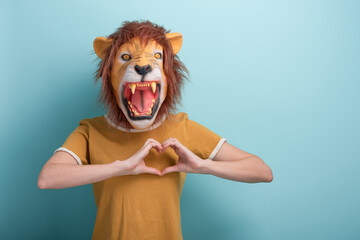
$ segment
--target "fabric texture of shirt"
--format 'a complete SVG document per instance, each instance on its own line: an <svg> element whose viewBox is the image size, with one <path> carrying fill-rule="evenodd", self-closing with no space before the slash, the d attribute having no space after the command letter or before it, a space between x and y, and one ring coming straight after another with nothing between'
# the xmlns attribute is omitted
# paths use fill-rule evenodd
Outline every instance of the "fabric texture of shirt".
<svg viewBox="0 0 360 240"><path fill-rule="evenodd" d="M146 173L135 175L129 175L113 177L93 184L94 197L97 208L97 212L92 239L97 240L135 240L182 240L180 208L180 197L186 176L185 172L173 172L160 176ZM77 161L79 165L98 164L110 163L116 160L126 160L142 147L148 138L152 138L161 143L171 137L178 139L182 144L202 159L212 159L226 140L197 122L190 120L187 114L181 112L163 120L160 124L154 126L149 130L144 131L133 129L129 133L120 127L115 128L113 123L108 119L106 115L98 117L81 120L78 127L70 134L62 146L55 151L65 151L72 155ZM169 148L159 154L155 149L151 149L145 160L145 165L161 170L177 163L178 157L173 149Z"/></svg>

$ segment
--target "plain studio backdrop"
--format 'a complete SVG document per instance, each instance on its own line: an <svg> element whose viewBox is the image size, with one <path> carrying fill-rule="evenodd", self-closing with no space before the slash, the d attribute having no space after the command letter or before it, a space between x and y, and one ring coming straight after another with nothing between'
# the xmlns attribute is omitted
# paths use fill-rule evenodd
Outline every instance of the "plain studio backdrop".
<svg viewBox="0 0 360 240"><path fill-rule="evenodd" d="M179 56L190 71L190 79L183 90L183 106L178 110L187 112L190 118L204 125L241 149L260 156L272 169L275 178L272 183L245 184L208 175L188 174L181 199L182 231L185 240L225 240L244 239L249 240L360 239L359 136L360 70L360 1L323 1L315 0L299 1L126 1L6 1L0 2L0 79L1 125L0 144L1 161L0 176L1 199L0 239L91 239L96 213L96 208L91 185L58 190L40 190L37 186L37 177L43 165L78 125L80 120L103 115L106 111L97 102L100 84L95 85L93 75L97 67L97 60L92 48L95 37L109 35L126 20L150 20L184 36L184 41Z"/></svg>

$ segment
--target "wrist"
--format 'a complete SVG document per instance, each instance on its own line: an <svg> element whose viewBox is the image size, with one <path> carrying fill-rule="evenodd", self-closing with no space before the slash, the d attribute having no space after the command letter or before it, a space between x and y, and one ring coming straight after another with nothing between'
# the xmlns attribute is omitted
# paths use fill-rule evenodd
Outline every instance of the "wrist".
<svg viewBox="0 0 360 240"><path fill-rule="evenodd" d="M211 174L211 165L213 164L213 160L209 159L203 159L205 160L201 160L201 164L199 169L199 173L204 174Z"/></svg>
<svg viewBox="0 0 360 240"><path fill-rule="evenodd" d="M128 161L115 160L114 162L110 163L110 167L114 170L113 175L114 176L118 176L127 175L128 171L131 168L127 165L130 165L126 162Z"/></svg>

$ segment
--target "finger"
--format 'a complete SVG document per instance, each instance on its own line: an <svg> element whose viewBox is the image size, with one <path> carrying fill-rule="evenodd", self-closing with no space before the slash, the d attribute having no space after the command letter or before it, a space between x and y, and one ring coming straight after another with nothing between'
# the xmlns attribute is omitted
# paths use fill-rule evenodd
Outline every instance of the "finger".
<svg viewBox="0 0 360 240"><path fill-rule="evenodd" d="M165 175L165 174L173 172L177 172L179 171L178 166L179 165L173 165L175 166L171 166L164 169L161 173L161 175Z"/></svg>
<svg viewBox="0 0 360 240"><path fill-rule="evenodd" d="M159 153L163 148L162 146L159 142L155 141L153 142L149 142L145 147L146 150L149 151L150 151L151 148L155 148Z"/></svg>
<svg viewBox="0 0 360 240"><path fill-rule="evenodd" d="M163 146L170 142L174 140L176 138L171 137L169 138L162 143Z"/></svg>
<svg viewBox="0 0 360 240"><path fill-rule="evenodd" d="M169 138L162 143L163 148L166 149L168 146L169 148L170 143L174 141L174 138L170 137L172 138Z"/></svg>
<svg viewBox="0 0 360 240"><path fill-rule="evenodd" d="M140 149L137 156L141 158L142 159L146 157L149 153L152 148L156 148L158 152L162 149L162 146L159 144L161 143L149 142L147 145Z"/></svg>
<svg viewBox="0 0 360 240"><path fill-rule="evenodd" d="M153 141L157 141L156 140L152 138L148 138L144 144L144 145L148 145L146 144Z"/></svg>
<svg viewBox="0 0 360 240"><path fill-rule="evenodd" d="M160 170L159 170L155 168L145 166L144 169L144 173L148 173L158 175L160 176L161 174Z"/></svg>
<svg viewBox="0 0 360 240"><path fill-rule="evenodd" d="M143 147L146 148L147 148L150 143L152 147L156 148L156 149L159 153L162 149L162 145L157 141L155 139L149 138L145 143ZM155 144L157 145L154 145Z"/></svg>
<svg viewBox="0 0 360 240"><path fill-rule="evenodd" d="M151 149L152 148L156 148L158 152L162 149L162 145L161 147L160 143L152 142L148 142L150 143L146 143L148 144L144 146L135 154L133 155L138 157L135 158L140 159L142 159L146 157L149 153Z"/></svg>
<svg viewBox="0 0 360 240"><path fill-rule="evenodd" d="M152 142L159 143L161 145L159 142L152 138L148 138L144 144L143 146L145 146Z"/></svg>
<svg viewBox="0 0 360 240"><path fill-rule="evenodd" d="M165 149L169 147L173 148L175 150L177 148L182 148L183 146L177 139L174 138L170 139L170 140L163 143L163 148Z"/></svg>

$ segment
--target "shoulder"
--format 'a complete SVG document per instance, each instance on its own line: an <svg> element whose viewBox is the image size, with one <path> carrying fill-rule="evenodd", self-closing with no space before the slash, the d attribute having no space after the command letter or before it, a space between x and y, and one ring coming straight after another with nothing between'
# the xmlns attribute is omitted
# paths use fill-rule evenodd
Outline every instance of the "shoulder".
<svg viewBox="0 0 360 240"><path fill-rule="evenodd" d="M179 112L175 114L171 114L171 119L179 121L188 120L188 114L184 112Z"/></svg>
<svg viewBox="0 0 360 240"><path fill-rule="evenodd" d="M168 128L172 130L177 129L184 129L182 128L186 127L186 123L189 121L188 116L188 114L184 112L180 112L176 113L171 113L167 118L164 125L167 129Z"/></svg>
<svg viewBox="0 0 360 240"><path fill-rule="evenodd" d="M99 117L88 118L80 120L79 123L80 126L85 126L89 128L92 127L98 128L102 128L102 127L106 126L106 120L104 116L97 116Z"/></svg>
<svg viewBox="0 0 360 240"><path fill-rule="evenodd" d="M181 126L190 129L196 128L203 127L202 125L195 121L190 119L189 118L188 114L184 112L180 112L176 114L172 114L170 118L172 123L176 124L175 125L180 127Z"/></svg>

